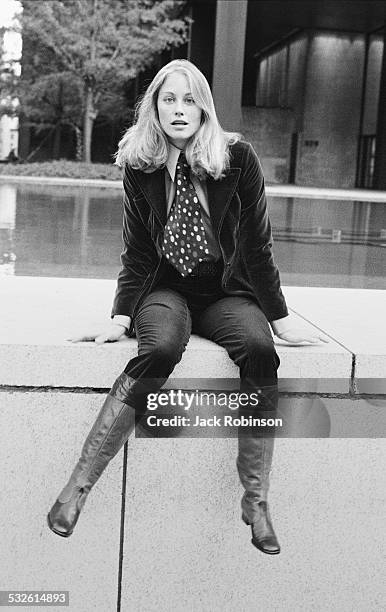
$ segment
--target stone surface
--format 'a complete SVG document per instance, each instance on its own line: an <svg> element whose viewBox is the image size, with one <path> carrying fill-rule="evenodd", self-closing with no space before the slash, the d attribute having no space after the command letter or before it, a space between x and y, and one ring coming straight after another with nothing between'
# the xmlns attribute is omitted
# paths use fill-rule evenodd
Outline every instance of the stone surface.
<svg viewBox="0 0 386 612"><path fill-rule="evenodd" d="M386 354L386 329L384 323L384 314L386 310L386 291L380 290L343 288L309 287L286 287L285 292L292 309L298 314L318 327L324 329L328 329L328 333L348 350L358 356L363 355L375 356ZM385 371L379 375L384 375Z"/></svg>
<svg viewBox="0 0 386 612"><path fill-rule="evenodd" d="M133 446L129 456L127 496L130 500L126 508L122 608L152 611L184 610L243 611L267 610L274 612L319 610L381 610L386 593L383 575L384 555L382 541L385 535L383 508L386 500L382 465L385 459L386 450L382 440L291 440L276 440L270 499L273 519L283 552L274 558L264 555L251 546L249 529L240 521L239 501L242 493L234 463L236 444L230 440L143 440ZM142 487L136 489L134 479L142 483Z"/></svg>
<svg viewBox="0 0 386 612"><path fill-rule="evenodd" d="M296 197L318 197L324 199L377 202L386 202L386 192L381 190L359 189L349 189L322 187L302 186L290 184L267 184L265 193L269 196ZM122 190L122 181L95 179L74 179L54 177L44 177L9 175L0 175L0 184L16 183L24 185L49 185L74 186L78 187L83 185L90 187ZM242 112L244 119L244 133L249 135L248 140L253 142L256 135L256 129L261 123L261 128L266 128L266 121L262 121L259 115L262 111L266 113L267 109L258 109L258 113L253 107L243 107ZM282 137L276 137L275 146L283 146ZM282 113L274 109L268 109L271 114L280 117ZM280 132L284 130L284 120L281 121ZM274 129L270 134L271 142L274 135ZM284 161L284 156L279 156L279 160ZM284 117L288 120L288 113L284 113ZM258 145L254 143L256 150L260 150ZM263 159L262 153L259 153L260 159ZM252 130L248 134L248 127L250 130L252 125ZM283 152L288 150L283 147ZM265 153L268 148L264 147Z"/></svg>
<svg viewBox="0 0 386 612"><path fill-rule="evenodd" d="M383 467L386 459L384 439L276 439L269 500L274 523L283 551L278 557L267 557L251 546L249 529L240 520L240 501L242 493L235 464L237 441L233 439L157 439L132 436L128 441L121 610L201 610L254 612L257 608L274 612L321 610L382 610L385 597L383 541L385 537L384 509L386 501ZM4 589L65 589L70 591L70 610L86 612L93 610L115 610L118 593L118 571L123 450L111 463L89 496L74 533L69 539L59 538L48 529L45 516L73 468L83 441L103 402L103 394L5 391L0 394L0 423L3 439L0 451L3 479L0 509L2 517L0 562ZM314 435L344 435L348 417L356 435L374 435L374 423L361 431L358 401L321 398L330 421L320 421ZM294 402L304 420L312 407L301 399ZM373 404L362 404L362 411L375 410L381 419L385 405Z"/></svg>
<svg viewBox="0 0 386 612"><path fill-rule="evenodd" d="M344 347L355 355L355 376L359 381L358 388L367 393L386 393L386 328L384 320L386 309L386 292L381 290L337 289L312 287L305 290L298 287L286 287L286 294L294 311L321 329L328 329L331 336ZM373 381L366 382L359 379L378 379L373 386Z"/></svg>
<svg viewBox="0 0 386 612"><path fill-rule="evenodd" d="M4 385L89 387L108 388L127 363L136 353L136 341L126 337L117 343L97 345L93 342L70 343L65 339L79 334L103 330L108 323L112 297L115 289L115 280L65 279L34 277L7 277L2 280L3 295L0 304L0 316L3 324L0 334L0 383ZM331 338L329 343L317 346L292 347L276 338L276 347L281 360L279 377L293 379L292 390L305 391L310 390L348 393L352 355ZM230 360L225 350L207 340L192 336L182 360L173 373L176 378L238 378L238 369ZM319 380L317 388L306 379ZM305 327L313 327L306 322Z"/></svg>
<svg viewBox="0 0 386 612"><path fill-rule="evenodd" d="M352 189L304 186L281 184L283 185L268 185L266 189L268 195L272 197L277 196L281 197L306 198L317 198L323 200L330 200L366 202L375 202L386 203L386 192L381 190L359 189L358 188Z"/></svg>
<svg viewBox="0 0 386 612"><path fill-rule="evenodd" d="M62 538L51 532L47 526L46 515L69 477L79 455L83 441L97 415L104 395L67 393L10 393L0 392L0 427L2 434L0 449L0 460L2 475L2 487L0 500L1 526L0 564L2 589L15 590L70 590L70 611L116 610L118 572L123 451L116 457L89 496L74 532L69 538ZM62 607L50 607L50 610L62 610Z"/></svg>
<svg viewBox="0 0 386 612"><path fill-rule="evenodd" d="M0 345L0 379L2 385L31 386L53 386L109 388L131 358L136 355L136 342L131 339L112 344L97 345L93 343L85 343L53 345L38 345L6 344ZM349 380L351 369L351 355L335 343L332 350L322 347L281 347L278 351L281 361L279 375L288 379L293 377L292 390L328 391L347 393L349 388ZM172 378L238 378L238 370L231 361L224 350L213 345L204 339L192 337L181 362L175 369ZM310 386L309 379L313 382L317 381L317 387ZM203 354L207 357L204 361Z"/></svg>

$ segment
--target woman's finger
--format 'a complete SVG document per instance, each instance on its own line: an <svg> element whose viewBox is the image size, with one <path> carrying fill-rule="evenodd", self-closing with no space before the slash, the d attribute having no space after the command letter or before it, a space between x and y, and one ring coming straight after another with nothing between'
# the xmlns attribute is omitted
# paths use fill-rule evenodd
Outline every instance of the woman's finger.
<svg viewBox="0 0 386 612"><path fill-rule="evenodd" d="M297 337L287 338L283 337L282 339L288 344L295 346L306 346L311 344L314 345L320 345L324 342L326 342L327 341L320 337L311 337L299 336Z"/></svg>
<svg viewBox="0 0 386 612"><path fill-rule="evenodd" d="M309 340L310 342L315 343L319 343L323 342L328 343L329 341L328 339L323 336L312 336Z"/></svg>
<svg viewBox="0 0 386 612"><path fill-rule="evenodd" d="M302 334L297 334L299 335L291 334L284 334L280 337L287 342L294 344L306 344L304 343L317 344L328 343L329 339L323 335L309 335L306 333Z"/></svg>
<svg viewBox="0 0 386 612"><path fill-rule="evenodd" d="M95 343L100 344L107 342L109 338L109 334L105 333L98 335L95 339Z"/></svg>
<svg viewBox="0 0 386 612"><path fill-rule="evenodd" d="M289 345L290 344L296 346L306 346L310 344L317 344L317 343L307 339L300 339L298 340L291 340L287 341Z"/></svg>
<svg viewBox="0 0 386 612"><path fill-rule="evenodd" d="M96 335L97 334L92 334L84 335L83 333L83 335L71 337L72 338L67 338L66 340L71 342L73 343L85 341L92 341L95 339Z"/></svg>

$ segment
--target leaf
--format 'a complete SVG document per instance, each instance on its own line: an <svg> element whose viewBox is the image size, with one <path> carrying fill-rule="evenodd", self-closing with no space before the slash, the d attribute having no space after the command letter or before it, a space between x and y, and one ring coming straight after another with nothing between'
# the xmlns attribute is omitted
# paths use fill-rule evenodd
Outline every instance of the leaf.
<svg viewBox="0 0 386 612"><path fill-rule="evenodd" d="M17 89L17 94L20 100L20 113L29 120L53 125L70 121L80 126L83 122L108 112L112 116L121 115L124 103L126 84L154 62L156 57L166 49L183 44L187 39L190 19L183 14L186 2L170 0L23 0L23 14L20 18L23 37L22 73ZM86 95L91 102L91 106L86 104Z"/></svg>

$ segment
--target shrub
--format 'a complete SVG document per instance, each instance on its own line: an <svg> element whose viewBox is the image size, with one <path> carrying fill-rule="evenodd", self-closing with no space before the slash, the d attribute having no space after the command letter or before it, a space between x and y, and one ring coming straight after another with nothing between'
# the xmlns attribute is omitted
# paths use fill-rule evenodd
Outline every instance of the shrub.
<svg viewBox="0 0 386 612"><path fill-rule="evenodd" d="M14 163L0 164L0 174L5 175L55 177L67 178L94 179L121 180L122 176L120 169L112 164L92 163L88 163L65 160L56 160L54 161L28 163Z"/></svg>

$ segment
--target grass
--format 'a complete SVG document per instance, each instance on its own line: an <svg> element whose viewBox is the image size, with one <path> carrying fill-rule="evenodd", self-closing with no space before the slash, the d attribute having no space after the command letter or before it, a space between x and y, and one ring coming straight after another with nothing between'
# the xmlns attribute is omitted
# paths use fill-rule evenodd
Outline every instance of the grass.
<svg viewBox="0 0 386 612"><path fill-rule="evenodd" d="M27 163L16 163L0 164L0 175L33 176L54 177L84 179L96 179L121 180L122 176L120 169L112 164L92 163L79 162L66 160L56 160L52 161Z"/></svg>

